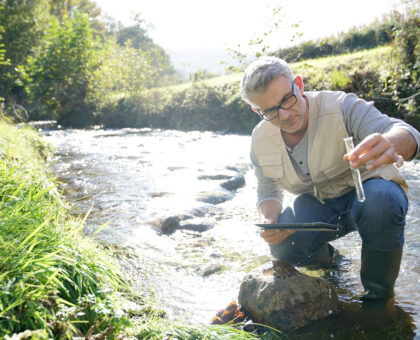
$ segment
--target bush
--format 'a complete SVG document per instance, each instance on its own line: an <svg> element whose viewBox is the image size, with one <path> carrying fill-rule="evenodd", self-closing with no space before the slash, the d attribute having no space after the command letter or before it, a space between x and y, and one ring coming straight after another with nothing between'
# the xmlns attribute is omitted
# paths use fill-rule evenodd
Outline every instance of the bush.
<svg viewBox="0 0 420 340"><path fill-rule="evenodd" d="M93 72L99 65L98 55L100 47L94 39L87 15L77 13L74 18L65 18L61 25L55 19L43 41L43 45L38 55L29 57L27 65L23 69L26 88L33 104L33 108L37 108L36 115L31 118L48 119L54 118L58 120L59 124L66 126L85 126L93 123L92 107L87 103L86 98L89 88L93 83Z"/></svg>
<svg viewBox="0 0 420 340"><path fill-rule="evenodd" d="M400 20L400 27L395 33L395 37L392 54L394 62L393 67L389 75L389 89L391 91L397 107L406 119L418 122L420 115L420 10L417 5L417 1L411 1L411 6L406 7L406 13L401 15Z"/></svg>
<svg viewBox="0 0 420 340"><path fill-rule="evenodd" d="M109 105L100 113L99 122L108 128L137 127L150 127L166 129L222 131L236 133L250 133L259 119L241 99L239 93L239 84L236 82L213 86L203 82L194 82L189 86L152 89L132 96L118 99L116 105Z"/></svg>

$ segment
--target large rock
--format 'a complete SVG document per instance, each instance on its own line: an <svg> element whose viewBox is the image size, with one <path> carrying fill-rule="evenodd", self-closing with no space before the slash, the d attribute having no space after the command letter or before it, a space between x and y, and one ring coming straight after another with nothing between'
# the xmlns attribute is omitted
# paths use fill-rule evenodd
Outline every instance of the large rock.
<svg viewBox="0 0 420 340"><path fill-rule="evenodd" d="M321 319L329 316L338 311L338 298L332 286L322 279L305 275L297 271L294 267L287 263L275 260L273 264L256 270L247 275L241 284L239 295L239 302L248 317L255 322L271 326L280 330L292 330L303 326L314 320Z"/></svg>

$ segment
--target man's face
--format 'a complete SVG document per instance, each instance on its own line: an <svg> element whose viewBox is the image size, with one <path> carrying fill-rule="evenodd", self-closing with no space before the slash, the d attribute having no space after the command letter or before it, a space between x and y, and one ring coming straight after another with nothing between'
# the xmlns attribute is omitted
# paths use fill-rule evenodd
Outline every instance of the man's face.
<svg viewBox="0 0 420 340"><path fill-rule="evenodd" d="M279 127L282 131L291 134L303 133L306 129L308 120L308 112L307 105L303 96L303 86L300 78L295 79L295 84L290 80L283 76L279 76L270 83L265 92L252 95L252 101L259 112L264 112L266 116L271 117L278 116L269 122ZM292 94L295 94L296 99L296 103L288 109L278 108L279 106L287 108L295 101ZM295 86L295 92L293 90Z"/></svg>

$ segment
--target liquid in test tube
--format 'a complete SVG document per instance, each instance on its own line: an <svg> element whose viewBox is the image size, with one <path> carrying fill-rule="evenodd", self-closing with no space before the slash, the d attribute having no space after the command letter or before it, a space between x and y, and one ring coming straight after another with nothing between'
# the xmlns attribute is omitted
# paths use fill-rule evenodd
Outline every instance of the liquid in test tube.
<svg viewBox="0 0 420 340"><path fill-rule="evenodd" d="M356 190L357 198L359 202L364 202L365 200L365 196L363 186L359 169L355 169L351 168L354 185ZM344 138L344 141L346 148L347 153L351 153L353 151L354 147L353 141L353 137L346 137L348 138Z"/></svg>

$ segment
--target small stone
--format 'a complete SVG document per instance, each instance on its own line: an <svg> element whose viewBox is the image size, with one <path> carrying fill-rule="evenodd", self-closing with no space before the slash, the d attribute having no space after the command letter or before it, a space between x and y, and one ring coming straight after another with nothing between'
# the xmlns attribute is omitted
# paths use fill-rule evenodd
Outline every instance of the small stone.
<svg viewBox="0 0 420 340"><path fill-rule="evenodd" d="M202 272L202 276L205 277L207 277L218 272L222 271L222 266L218 264L208 265Z"/></svg>
<svg viewBox="0 0 420 340"><path fill-rule="evenodd" d="M230 174L208 174L206 175L201 175L197 177L198 179L203 180L222 180L231 179L233 176Z"/></svg>
<svg viewBox="0 0 420 340"><path fill-rule="evenodd" d="M180 221L181 221L180 217L176 216L171 216L164 219L159 220L154 223L157 228L164 234L169 234L173 233L176 229L178 229Z"/></svg>
<svg viewBox="0 0 420 340"><path fill-rule="evenodd" d="M179 225L179 229L190 230L192 231L203 232L210 229L214 227L214 223L213 223L208 220L200 218L197 218L193 219L189 219L180 223Z"/></svg>
<svg viewBox="0 0 420 340"><path fill-rule="evenodd" d="M243 175L242 174L238 174L233 178L228 180L222 183L221 182L221 187L222 187L228 190L235 190L244 186L245 184L245 179Z"/></svg>
<svg viewBox="0 0 420 340"><path fill-rule="evenodd" d="M215 205L226 202L227 201L232 199L233 197L232 193L225 191L215 191L213 192L209 192L203 193L198 197L198 201L205 202L203 203L215 204Z"/></svg>

